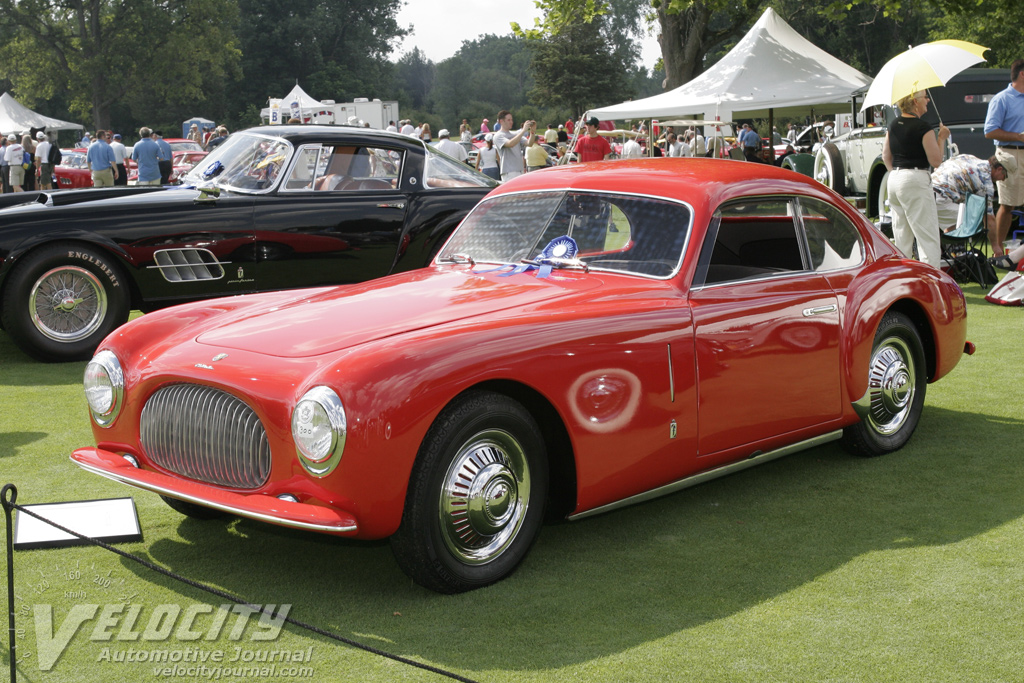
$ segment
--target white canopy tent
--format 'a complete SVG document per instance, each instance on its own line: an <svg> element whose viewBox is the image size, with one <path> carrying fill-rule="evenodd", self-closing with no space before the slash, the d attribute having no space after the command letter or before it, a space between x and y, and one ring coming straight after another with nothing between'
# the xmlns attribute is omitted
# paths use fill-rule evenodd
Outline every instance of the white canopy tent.
<svg viewBox="0 0 1024 683"><path fill-rule="evenodd" d="M4 135L14 134L18 135L28 132L31 128L42 129L51 132L84 129L81 124L71 123L39 114L24 106L8 93L4 92L0 97L0 132Z"/></svg>
<svg viewBox="0 0 1024 683"><path fill-rule="evenodd" d="M270 99L271 106L261 109L261 118L272 120L275 107L272 105L277 104L281 121L286 121L293 115L297 118L307 119L324 107L321 101L314 98L307 93L297 83L286 96L278 100L274 98Z"/></svg>
<svg viewBox="0 0 1024 683"><path fill-rule="evenodd" d="M631 120L649 118L703 117L707 119L732 120L739 112L750 118L767 116L771 109L777 117L804 114L813 108L815 113L836 113L850 110L851 93L868 85L872 79L817 47L794 30L769 7L738 44L708 71L674 90L643 99L590 110L587 115L604 120Z"/></svg>

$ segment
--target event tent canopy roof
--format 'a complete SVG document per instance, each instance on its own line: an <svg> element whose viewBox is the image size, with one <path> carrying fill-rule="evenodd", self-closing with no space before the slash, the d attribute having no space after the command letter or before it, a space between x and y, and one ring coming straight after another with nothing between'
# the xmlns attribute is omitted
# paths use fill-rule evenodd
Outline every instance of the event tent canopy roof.
<svg viewBox="0 0 1024 683"><path fill-rule="evenodd" d="M643 99L591 110L587 115L605 119L631 119L693 116L703 114L705 118L733 118L736 112L752 117L765 117L769 109L774 109L776 115L793 115L806 112L813 107L816 112L831 113L848 110L852 92L867 85L872 79L822 50L796 32L769 7L738 44L709 70L675 90Z"/></svg>
<svg viewBox="0 0 1024 683"><path fill-rule="evenodd" d="M0 131L3 135L16 134L21 134L33 128L50 131L77 130L84 129L81 124L71 123L39 114L24 106L8 93L4 92L0 97Z"/></svg>
<svg viewBox="0 0 1024 683"><path fill-rule="evenodd" d="M280 100L280 108L285 112L291 112L295 103L301 113L322 108L322 102L314 98L307 93L296 83L292 90ZM261 117L266 118L270 117L270 107L266 107L261 110Z"/></svg>

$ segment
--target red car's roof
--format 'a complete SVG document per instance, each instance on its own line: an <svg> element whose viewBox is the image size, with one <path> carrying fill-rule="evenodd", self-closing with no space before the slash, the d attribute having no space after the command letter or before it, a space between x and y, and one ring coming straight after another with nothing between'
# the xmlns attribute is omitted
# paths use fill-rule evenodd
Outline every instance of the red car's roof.
<svg viewBox="0 0 1024 683"><path fill-rule="evenodd" d="M646 159L614 160L558 166L525 174L501 185L491 194L566 188L631 193L659 196L686 201L696 208L705 205L716 207L722 202L738 195L771 194L795 192L835 200L821 184L806 176L765 164L744 161L695 158L655 158Z"/></svg>

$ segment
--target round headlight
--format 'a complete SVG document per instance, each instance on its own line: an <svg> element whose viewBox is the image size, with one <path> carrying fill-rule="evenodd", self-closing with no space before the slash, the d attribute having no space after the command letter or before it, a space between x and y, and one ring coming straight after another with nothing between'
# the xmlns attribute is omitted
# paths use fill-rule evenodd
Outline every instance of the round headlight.
<svg viewBox="0 0 1024 683"><path fill-rule="evenodd" d="M111 351L100 351L87 365L84 376L84 388L87 401L94 421L101 427L107 427L115 420L123 402L124 378L119 361Z"/></svg>
<svg viewBox="0 0 1024 683"><path fill-rule="evenodd" d="M346 416L340 399L333 390L323 386L310 389L297 403L292 415L292 432L300 462L307 471L317 476L324 476L334 469L340 460L344 448L347 431Z"/></svg>

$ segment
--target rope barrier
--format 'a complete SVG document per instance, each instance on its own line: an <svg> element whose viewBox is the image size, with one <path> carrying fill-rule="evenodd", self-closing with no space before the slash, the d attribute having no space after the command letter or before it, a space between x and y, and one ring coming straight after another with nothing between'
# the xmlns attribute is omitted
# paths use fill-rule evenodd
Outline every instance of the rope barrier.
<svg viewBox="0 0 1024 683"><path fill-rule="evenodd" d="M257 613L267 613L264 608L226 592L180 575L146 560L116 548L102 541L81 534L43 517L17 503L17 487L13 484L6 484L0 491L7 524L7 560L11 683L16 683L16 659L13 563L13 527L11 519L12 510L17 510L74 537L100 547L124 558L135 562L165 576L221 598L246 607ZM351 647L455 680L465 683L479 683L474 680L440 668L372 647L280 613L276 609L268 617L279 619L298 627L345 644Z"/></svg>

